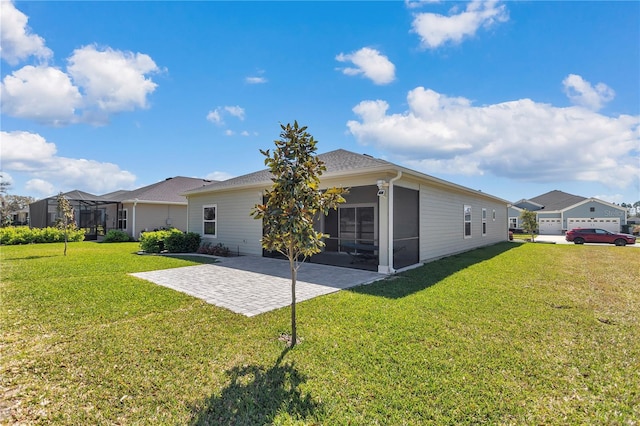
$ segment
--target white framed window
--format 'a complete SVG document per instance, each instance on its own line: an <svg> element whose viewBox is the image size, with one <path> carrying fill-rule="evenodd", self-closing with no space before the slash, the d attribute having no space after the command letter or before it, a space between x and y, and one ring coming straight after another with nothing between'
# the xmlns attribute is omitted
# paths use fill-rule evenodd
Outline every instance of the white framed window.
<svg viewBox="0 0 640 426"><path fill-rule="evenodd" d="M517 217L510 217L509 220L509 228L514 229L518 228L517 227Z"/></svg>
<svg viewBox="0 0 640 426"><path fill-rule="evenodd" d="M464 238L471 238L472 234L472 207L469 205L464 205Z"/></svg>
<svg viewBox="0 0 640 426"><path fill-rule="evenodd" d="M216 238L217 236L217 207L216 203L211 205L203 205L203 235Z"/></svg>
<svg viewBox="0 0 640 426"><path fill-rule="evenodd" d="M123 230L127 230L128 228L128 213L127 209L120 209L122 210L118 210L117 215L117 225L118 229Z"/></svg>
<svg viewBox="0 0 640 426"><path fill-rule="evenodd" d="M488 209L484 208L482 210L482 234L484 237L487 233L487 210Z"/></svg>

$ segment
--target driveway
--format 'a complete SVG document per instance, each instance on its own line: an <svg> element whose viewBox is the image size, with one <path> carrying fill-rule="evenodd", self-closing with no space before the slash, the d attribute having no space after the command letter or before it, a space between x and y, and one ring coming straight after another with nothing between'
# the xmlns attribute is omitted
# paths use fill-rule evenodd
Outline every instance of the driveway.
<svg viewBox="0 0 640 426"><path fill-rule="evenodd" d="M204 300L209 303L249 317L291 305L291 281L288 261L254 256L241 256L239 257L221 258L219 263L137 273L132 275ZM303 263L298 272L296 291L296 301L302 301L348 288L384 279L386 276L375 272L308 263Z"/></svg>

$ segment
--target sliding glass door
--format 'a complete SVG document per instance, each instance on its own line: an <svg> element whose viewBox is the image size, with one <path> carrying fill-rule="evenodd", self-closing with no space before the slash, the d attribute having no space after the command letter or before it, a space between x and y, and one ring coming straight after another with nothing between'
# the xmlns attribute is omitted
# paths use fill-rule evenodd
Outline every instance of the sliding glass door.
<svg viewBox="0 0 640 426"><path fill-rule="evenodd" d="M347 206L343 207L339 207L339 228L338 233L339 243L341 246L350 245L358 246L363 245L375 245L376 236L375 227L375 208L372 206L362 206L352 207Z"/></svg>

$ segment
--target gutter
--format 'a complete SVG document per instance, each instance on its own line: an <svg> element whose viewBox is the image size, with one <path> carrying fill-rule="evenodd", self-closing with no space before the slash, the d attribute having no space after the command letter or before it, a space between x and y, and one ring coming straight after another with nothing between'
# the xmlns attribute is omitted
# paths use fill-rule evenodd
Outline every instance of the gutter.
<svg viewBox="0 0 640 426"><path fill-rule="evenodd" d="M137 241L135 234L136 228L135 229L136 221L136 206L139 200L136 198L134 201L133 205L132 220L132 237Z"/></svg>
<svg viewBox="0 0 640 426"><path fill-rule="evenodd" d="M187 201L182 202L168 201L154 201L140 200L136 198L137 199L131 200L132 199L119 201L121 203L147 204L152 205L166 205L185 206L188 204Z"/></svg>

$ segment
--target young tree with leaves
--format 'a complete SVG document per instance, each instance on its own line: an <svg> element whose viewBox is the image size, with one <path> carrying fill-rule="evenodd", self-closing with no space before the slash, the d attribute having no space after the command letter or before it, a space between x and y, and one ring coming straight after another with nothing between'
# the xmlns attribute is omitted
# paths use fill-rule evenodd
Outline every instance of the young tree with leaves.
<svg viewBox="0 0 640 426"><path fill-rule="evenodd" d="M11 184L3 173L0 173L0 226L8 226L11 222L11 218L9 213L8 208L7 194Z"/></svg>
<svg viewBox="0 0 640 426"><path fill-rule="evenodd" d="M261 241L263 248L283 254L289 261L291 276L291 333L290 347L294 347L297 342L296 313L296 296L295 291L298 269L307 257L320 252L324 245L323 238L328 236L314 230L314 218L320 214L327 215L330 209L334 209L345 200L343 196L347 191L342 188L331 188L324 191L319 189L320 177L326 169L323 162L315 155L317 142L307 131L307 126L300 127L295 120L293 124L281 125L280 139L275 141L276 148L271 156L270 150L259 150L266 157L265 164L273 175L273 185L265 194L265 204L256 205L250 214L255 218L263 220L263 237Z"/></svg>
<svg viewBox="0 0 640 426"><path fill-rule="evenodd" d="M530 233L532 242L535 242L535 232L538 228L537 218L537 214L533 211L529 211L525 209L520 213L520 218L522 222L522 226L526 233Z"/></svg>
<svg viewBox="0 0 640 426"><path fill-rule="evenodd" d="M72 206L68 199L60 192L57 197L57 208L58 218L56 224L58 228L64 230L64 257L67 253L68 235L68 230L75 230L76 227L74 219L74 215Z"/></svg>
<svg viewBox="0 0 640 426"><path fill-rule="evenodd" d="M7 226L12 225L12 216L17 213L26 208L32 203L37 200L33 197L29 196L11 195L1 195L2 199L1 200L0 214L2 217L2 226Z"/></svg>

